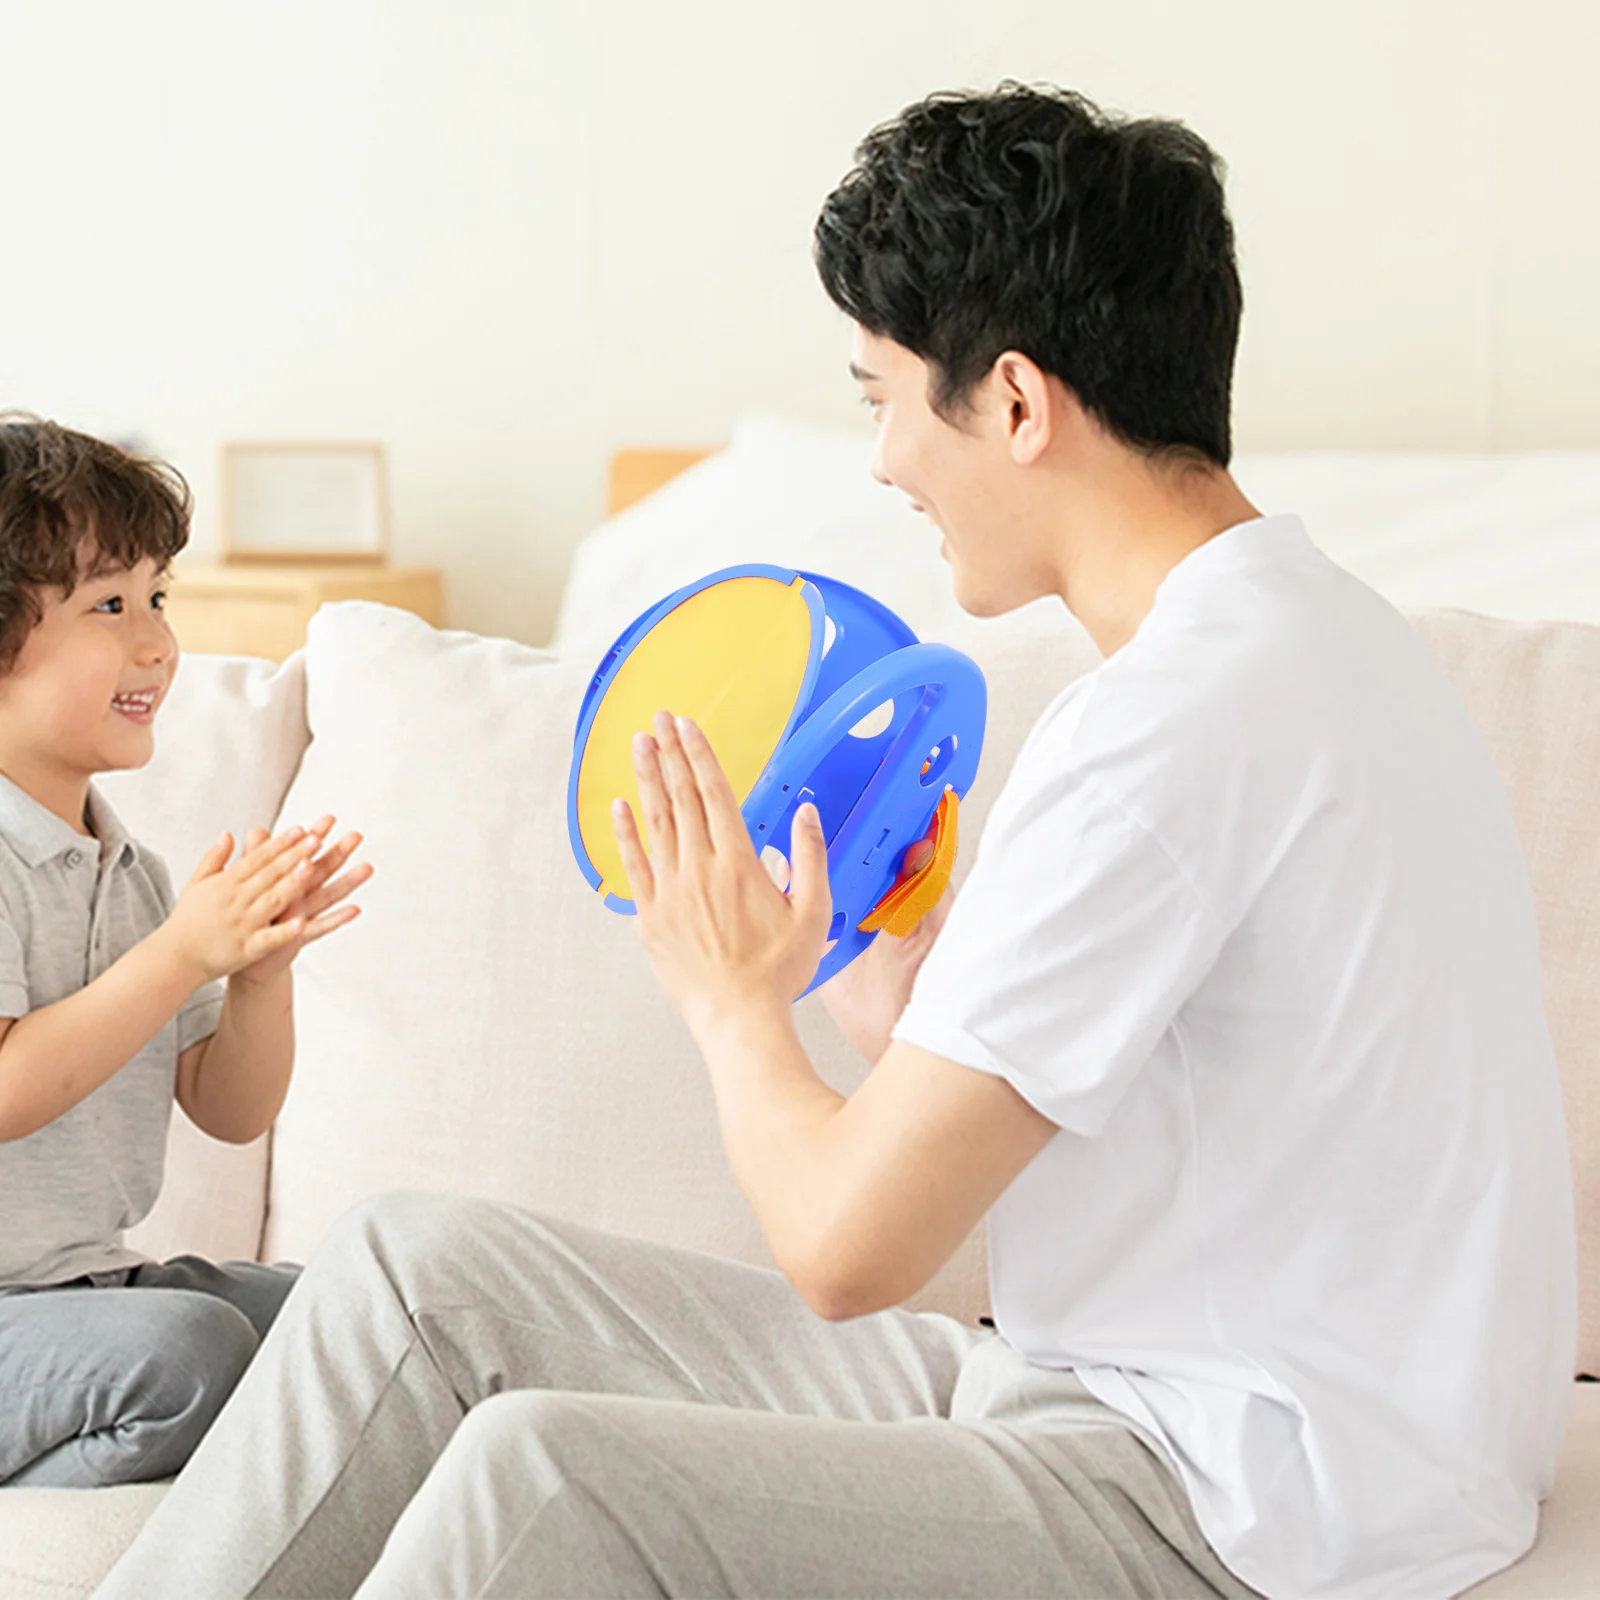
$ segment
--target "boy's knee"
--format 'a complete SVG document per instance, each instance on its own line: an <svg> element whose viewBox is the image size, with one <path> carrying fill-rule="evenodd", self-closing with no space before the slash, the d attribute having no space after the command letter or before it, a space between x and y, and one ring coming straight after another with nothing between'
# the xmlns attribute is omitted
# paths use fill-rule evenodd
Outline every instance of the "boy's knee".
<svg viewBox="0 0 1600 1600"><path fill-rule="evenodd" d="M130 1403L147 1448L140 1453L138 1477L160 1477L180 1469L225 1405L254 1356L260 1342L249 1319L236 1308L214 1299L185 1296L184 1314L162 1330L157 1345L134 1380Z"/></svg>
<svg viewBox="0 0 1600 1600"><path fill-rule="evenodd" d="M157 1358L176 1399L186 1388L201 1405L211 1404L213 1415L227 1398L256 1353L260 1341L249 1318L236 1307L211 1297L197 1298L185 1307L185 1315L167 1332Z"/></svg>

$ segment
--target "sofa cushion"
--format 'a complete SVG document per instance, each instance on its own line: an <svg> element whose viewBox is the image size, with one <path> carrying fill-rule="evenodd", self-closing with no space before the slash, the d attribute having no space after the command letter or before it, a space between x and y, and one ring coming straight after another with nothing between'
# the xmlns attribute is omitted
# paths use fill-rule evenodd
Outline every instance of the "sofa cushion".
<svg viewBox="0 0 1600 1600"><path fill-rule="evenodd" d="M177 890L186 883L203 851L225 829L241 838L251 827L272 825L306 744L303 661L297 654L280 666L260 660L213 655L184 656L157 723L155 755L142 770L104 774L95 781L132 834L164 857ZM129 1245L158 1259L189 1251L215 1259L255 1259L260 1246L265 1204L268 1137L244 1146L225 1145L204 1136L175 1108L172 1119L163 1191L149 1217L129 1234Z"/></svg>
<svg viewBox="0 0 1600 1600"><path fill-rule="evenodd" d="M325 608L312 623L307 649L310 746L285 805L285 816L331 811L364 834L376 874L361 895L365 915L352 927L306 951L297 964L298 1062L274 1140L267 1239L269 1255L305 1257L337 1213L365 1194L402 1185L482 1194L644 1237L765 1263L770 1256L726 1166L704 1070L690 1038L660 996L629 919L605 910L580 873L567 842L565 790L577 709L594 662L562 659L506 641L438 631L404 613L359 602ZM961 818L970 838L1050 688L1094 660L1070 624L1034 614L979 630L965 643L1016 692L995 708L979 780ZM823 1076L847 1093L865 1071L813 996L798 1008L802 1034ZM976 1236L918 1301L972 1318L987 1301L980 1237Z"/></svg>
<svg viewBox="0 0 1600 1600"><path fill-rule="evenodd" d="M53 1489L0 1489L0 1595L6 1600L87 1600L158 1503L167 1485L147 1484L89 1491ZM1542 1508L1537 1544L1521 1561L1469 1590L1471 1600L1593 1600L1595 1572L1600 1572L1600 1521L1592 1513L1600 1498L1600 1384L1574 1385L1574 1404L1554 1492Z"/></svg>
<svg viewBox="0 0 1600 1600"><path fill-rule="evenodd" d="M87 1600L165 1494L165 1482L92 1489L0 1488L0 1597L7 1600Z"/></svg>
<svg viewBox="0 0 1600 1600"><path fill-rule="evenodd" d="M1554 1491L1541 1508L1538 1538L1533 1548L1519 1562L1467 1590L1471 1600L1590 1600L1600 1589L1600 1518L1594 1514L1600 1503L1600 1384L1574 1384L1573 1404Z"/></svg>
<svg viewBox="0 0 1600 1600"><path fill-rule="evenodd" d="M1485 733L1509 795L1532 881L1541 934L1545 1003L1563 1083L1577 1210L1580 1306L1579 1371L1600 1375L1600 828L1597 824L1597 796L1600 792L1600 627L1579 623L1520 623L1443 610L1419 613L1412 619L1445 667Z"/></svg>

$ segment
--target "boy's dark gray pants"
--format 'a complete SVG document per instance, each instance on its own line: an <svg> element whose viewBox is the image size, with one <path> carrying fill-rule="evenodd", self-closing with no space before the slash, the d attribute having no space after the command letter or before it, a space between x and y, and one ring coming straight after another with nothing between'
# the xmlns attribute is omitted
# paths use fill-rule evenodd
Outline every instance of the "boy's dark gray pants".
<svg viewBox="0 0 1600 1600"><path fill-rule="evenodd" d="M467 1597L911 1595L1246 1596L1199 1535L1180 1481L1129 1426L1065 1375L1029 1367L996 1336L940 1317L893 1311L837 1325L816 1317L778 1274L616 1237L484 1202L399 1194L362 1205L332 1230L227 1411L100 1592L101 1600L260 1596Z"/></svg>
<svg viewBox="0 0 1600 1600"><path fill-rule="evenodd" d="M0 1295L0 1485L91 1487L161 1478L179 1471L231 1393L288 1292L299 1269L244 1263L217 1265L191 1256L121 1270L94 1284L84 1280L41 1289L10 1290Z"/></svg>

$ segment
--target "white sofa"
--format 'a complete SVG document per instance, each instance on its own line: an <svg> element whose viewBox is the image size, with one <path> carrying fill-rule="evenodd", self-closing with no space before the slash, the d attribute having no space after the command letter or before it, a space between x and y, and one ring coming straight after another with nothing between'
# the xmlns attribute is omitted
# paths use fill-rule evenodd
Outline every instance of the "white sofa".
<svg viewBox="0 0 1600 1600"><path fill-rule="evenodd" d="M579 560L562 622L566 656L463 633L436 632L409 615L362 603L329 607L314 621L306 650L283 665L198 655L183 662L148 769L107 779L104 787L134 832L165 852L180 882L217 832L332 813L365 833L376 871L356 925L308 951L299 964L299 1053L294 1088L268 1144L221 1148L174 1124L167 1192L136 1238L152 1254L193 1248L217 1256L305 1259L335 1216L360 1196L401 1185L482 1194L653 1238L764 1261L762 1240L725 1168L699 1057L654 986L629 921L604 911L581 878L566 841L565 786L575 712L599 645L660 589L647 563L619 564L619 537L651 537L643 508L622 531L606 530ZM1563 1072L1580 1213L1583 1371L1600 1374L1600 648L1600 627L1501 621L1438 610L1414 617L1485 727L1513 800L1538 897L1551 1021ZM989 677L991 717L979 780L962 811L965 859L1028 725L1060 685L1095 662L1086 640L1061 611L1044 605L986 625L916 607L937 592L933 565L891 595L917 628L969 650ZM0 1490L0 1600L56 1600L89 1593L163 1491L160 1485L91 1491ZM1483 1600L1566 1600L1600 1593L1600 1385L1577 1384L1564 1467L1535 1548L1521 1564L1472 1591ZM917 1302L973 1319L984 1309L983 1248L976 1234ZM800 1006L803 1033L823 1073L846 1090L864 1071L812 998ZM883 554L818 537L813 568L870 585ZM756 541L744 558L803 561L807 550ZM1450 1217L1438 1218L1440 1251L1449 1251Z"/></svg>

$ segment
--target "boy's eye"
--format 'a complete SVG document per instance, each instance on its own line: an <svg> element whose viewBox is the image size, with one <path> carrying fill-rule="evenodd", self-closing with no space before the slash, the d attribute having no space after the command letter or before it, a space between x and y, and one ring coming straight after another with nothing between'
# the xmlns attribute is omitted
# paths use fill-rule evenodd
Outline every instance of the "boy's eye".
<svg viewBox="0 0 1600 1600"><path fill-rule="evenodd" d="M156 610L164 610L167 598L167 594L165 590L161 590L153 593L151 600L152 608Z"/></svg>
<svg viewBox="0 0 1600 1600"><path fill-rule="evenodd" d="M118 596L110 596L95 605L94 610L107 612L111 614L121 614L123 607L122 598Z"/></svg>

